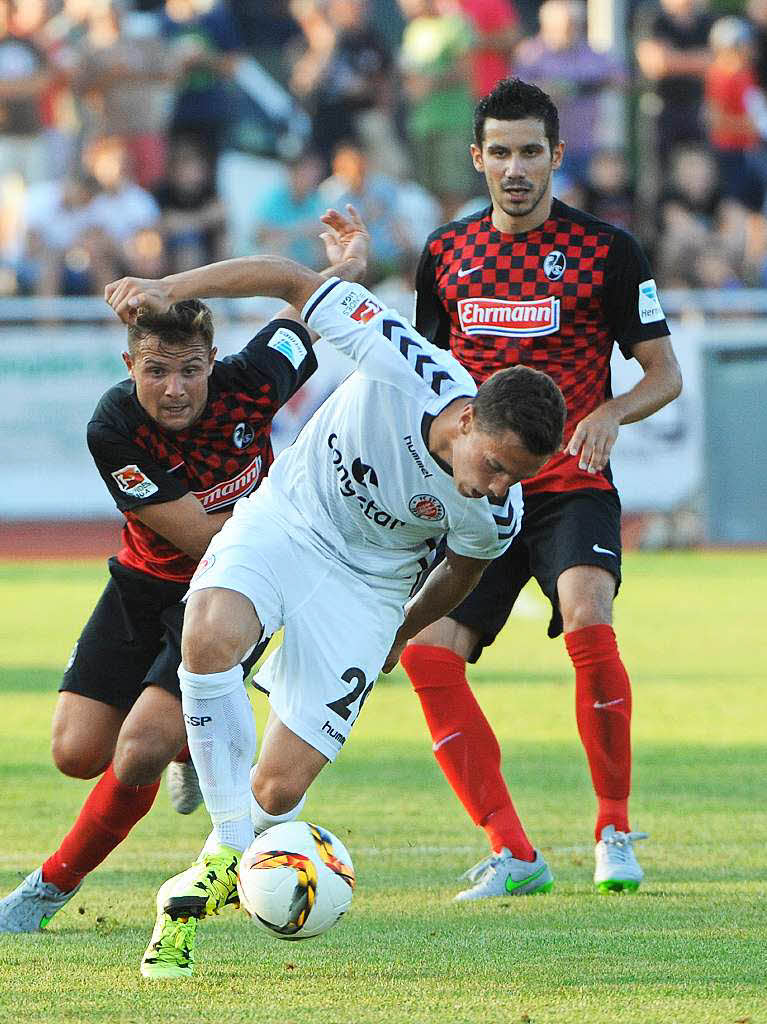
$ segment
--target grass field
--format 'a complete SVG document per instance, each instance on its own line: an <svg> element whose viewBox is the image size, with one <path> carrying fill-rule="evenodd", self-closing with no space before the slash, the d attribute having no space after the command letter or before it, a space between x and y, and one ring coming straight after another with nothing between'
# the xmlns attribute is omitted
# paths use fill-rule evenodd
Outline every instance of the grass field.
<svg viewBox="0 0 767 1024"><path fill-rule="evenodd" d="M163 790L153 810L41 935L0 937L0 1020L19 1022L146 1022L304 1024L431 1022L438 1024L615 1024L767 1024L767 907L766 722L764 595L767 590L767 556L763 552L627 556L625 589L616 606L620 646L633 678L635 767L633 825L652 834L638 849L647 879L639 894L597 896L592 890L594 801L574 722L571 672L561 643L545 639L545 606L533 590L499 642L472 672L478 696L498 730L517 808L557 875L553 893L470 906L452 904L458 874L485 854L484 836L467 820L434 764L417 703L401 671L378 684L339 762L318 779L305 814L339 833L354 855L358 884L351 912L326 937L303 943L282 943L254 930L241 913L231 912L200 927L197 972L192 982L144 982L137 967L152 928L154 893L164 879L187 865L207 832L204 810L185 818L172 814ZM91 785L59 777L49 761L49 728L58 680L78 631L105 579L100 563L4 563L0 565L2 653L0 700L0 892L5 893L54 849ZM253 694L258 722L265 720L265 703Z"/></svg>

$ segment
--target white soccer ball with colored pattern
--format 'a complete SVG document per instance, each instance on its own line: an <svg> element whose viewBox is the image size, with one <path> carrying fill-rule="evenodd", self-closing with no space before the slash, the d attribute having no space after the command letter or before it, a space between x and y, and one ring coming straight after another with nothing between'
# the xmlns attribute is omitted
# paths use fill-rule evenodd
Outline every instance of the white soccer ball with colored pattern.
<svg viewBox="0 0 767 1024"><path fill-rule="evenodd" d="M250 916L253 923L275 937L288 940L297 940L317 936L331 928L350 907L355 881L354 867L348 851L338 838L321 826L301 820L276 825L259 834L242 856L238 876L238 891L241 905Z"/></svg>

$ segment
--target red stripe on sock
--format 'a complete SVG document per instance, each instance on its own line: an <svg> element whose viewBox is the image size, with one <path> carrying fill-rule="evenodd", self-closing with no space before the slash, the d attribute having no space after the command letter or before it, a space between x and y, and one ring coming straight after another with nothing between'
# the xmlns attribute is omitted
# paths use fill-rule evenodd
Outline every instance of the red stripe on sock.
<svg viewBox="0 0 767 1024"><path fill-rule="evenodd" d="M63 892L69 892L112 851L128 834L132 828L150 810L161 781L140 787L128 786L118 781L111 763L87 798L75 823L54 854L45 861L42 867L43 880L54 884Z"/></svg>
<svg viewBox="0 0 767 1024"><path fill-rule="evenodd" d="M576 715L579 732L587 755L594 788L599 804L594 836L598 840L605 825L612 824L620 831L629 831L628 802L631 778L631 752L630 729L632 702L630 682L619 653L612 626L600 624L582 628L565 634L566 645L575 669Z"/></svg>
<svg viewBox="0 0 767 1024"><path fill-rule="evenodd" d="M497 740L468 683L464 659L450 650L434 646L411 644L406 647L401 661L420 700L433 741L435 756L445 776L474 823L484 828L495 852L506 846L517 859L534 860L535 854L516 812L501 772L501 755Z"/></svg>

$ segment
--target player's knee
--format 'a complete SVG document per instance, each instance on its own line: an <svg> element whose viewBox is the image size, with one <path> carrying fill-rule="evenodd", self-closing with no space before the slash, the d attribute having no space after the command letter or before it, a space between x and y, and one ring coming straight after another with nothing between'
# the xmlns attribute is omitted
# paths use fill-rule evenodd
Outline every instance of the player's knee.
<svg viewBox="0 0 767 1024"><path fill-rule="evenodd" d="M267 774L256 771L253 775L251 784L254 796L261 808L270 815L283 815L295 808L304 795L306 787L299 781L289 776L272 773Z"/></svg>
<svg viewBox="0 0 767 1024"><path fill-rule="evenodd" d="M612 620L612 602L593 598L587 595L561 606L564 633L568 633L594 625L610 625Z"/></svg>
<svg viewBox="0 0 767 1024"><path fill-rule="evenodd" d="M178 739L169 744L162 735L150 730L141 734L131 731L124 735L120 735L113 759L113 767L116 775L123 784L130 786L146 786L156 781L179 748Z"/></svg>
<svg viewBox="0 0 767 1024"><path fill-rule="evenodd" d="M94 778L103 773L111 758L105 751L84 747L73 736L59 733L53 736L51 749L53 761L57 769L66 776L74 778L86 780Z"/></svg>
<svg viewBox="0 0 767 1024"><path fill-rule="evenodd" d="M238 663L248 645L237 620L226 613L226 609L212 592L203 591L195 594L186 612L182 639L182 658L184 666L190 672L203 674L225 670Z"/></svg>

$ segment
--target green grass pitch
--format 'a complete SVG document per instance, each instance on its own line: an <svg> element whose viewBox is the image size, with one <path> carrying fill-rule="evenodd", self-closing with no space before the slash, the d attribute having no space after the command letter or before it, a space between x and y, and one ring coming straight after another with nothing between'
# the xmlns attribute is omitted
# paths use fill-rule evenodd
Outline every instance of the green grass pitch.
<svg viewBox="0 0 767 1024"><path fill-rule="evenodd" d="M459 873L486 853L483 834L471 825L436 768L416 700L400 670L378 683L340 760L319 777L304 814L339 833L353 854L359 883L349 915L325 937L301 943L283 943L252 929L243 913L229 912L199 928L197 973L191 982L144 982L137 968L153 924L155 891L166 877L188 865L207 832L203 809L184 819L172 813L163 789L153 810L41 935L0 936L0 1022L178 1022L182 1024L393 1024L417 1022L440 1024L615 1024L767 1024L767 884L765 608L766 553L687 553L627 556L624 589L616 605L617 635L635 687L633 825L652 834L638 849L647 879L637 895L596 895L592 890L594 801L574 719L571 671L561 642L545 639L546 608L535 589L526 591L521 611L471 674L480 700L498 731L507 775L521 816L554 869L557 884L552 894L464 906L451 903ZM0 564L2 654L0 700L0 893L4 894L53 850L91 785L60 777L49 762L49 729L57 683L74 640L105 579L105 567L95 563ZM265 721L265 703L253 693L258 722Z"/></svg>

